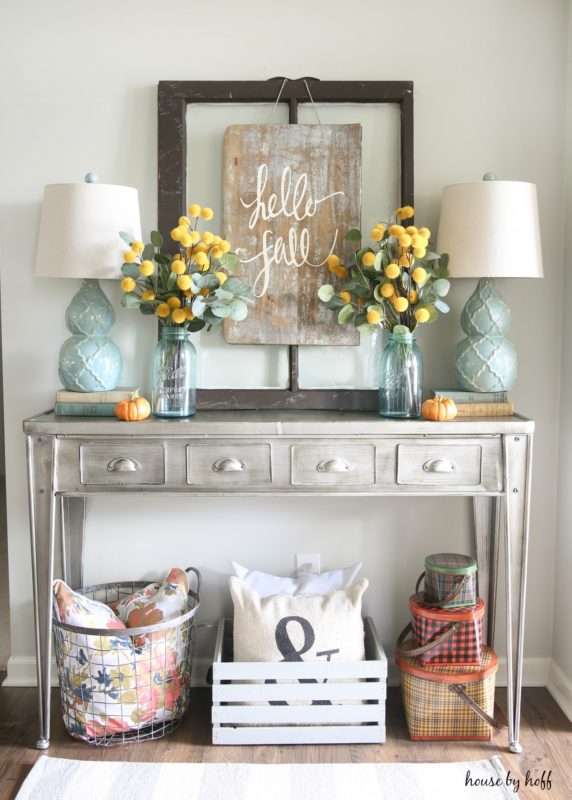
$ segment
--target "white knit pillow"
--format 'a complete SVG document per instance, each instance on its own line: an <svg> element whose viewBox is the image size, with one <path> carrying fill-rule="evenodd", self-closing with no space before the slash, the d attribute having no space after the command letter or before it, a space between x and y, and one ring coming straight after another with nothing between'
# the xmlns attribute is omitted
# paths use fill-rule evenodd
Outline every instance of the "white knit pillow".
<svg viewBox="0 0 572 800"><path fill-rule="evenodd" d="M326 595L338 590L346 588L353 584L362 566L361 561L346 568L328 571L317 574L311 573L303 573L297 577L282 577L256 570L251 570L234 561L232 563L235 575L243 581L250 588L254 590L263 598L273 595L282 594Z"/></svg>
<svg viewBox="0 0 572 800"><path fill-rule="evenodd" d="M361 579L348 588L325 595L312 596L280 594L264 598L238 578L230 577L230 588L234 606L234 661L261 662L300 661L357 661L365 659L362 613L362 596L368 585L367 579Z"/></svg>

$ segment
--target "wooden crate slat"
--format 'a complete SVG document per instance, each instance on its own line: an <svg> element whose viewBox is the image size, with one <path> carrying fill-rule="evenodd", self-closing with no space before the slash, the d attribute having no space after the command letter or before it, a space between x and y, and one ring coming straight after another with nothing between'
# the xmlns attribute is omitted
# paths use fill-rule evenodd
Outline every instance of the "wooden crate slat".
<svg viewBox="0 0 572 800"><path fill-rule="evenodd" d="M377 704L341 705L272 706L267 705L255 706L244 705L240 706L216 705L212 708L212 723L250 724L255 723L275 724L284 723L304 723L308 724L380 722L383 715L383 707Z"/></svg>
<svg viewBox="0 0 572 800"><path fill-rule="evenodd" d="M291 662L287 663L253 662L214 662L213 667L213 681L229 680L238 681L274 679L280 680L313 678L322 681L336 679L366 679L385 680L386 674L379 661L364 661L360 662Z"/></svg>
<svg viewBox="0 0 572 800"><path fill-rule="evenodd" d="M345 726L335 725L320 725L322 726L260 727L250 726L237 728L225 726L213 726L213 743L221 745L243 745L264 744L271 745L308 743L306 744L333 743L373 743L380 744L385 742L385 725L349 725Z"/></svg>
<svg viewBox="0 0 572 800"><path fill-rule="evenodd" d="M289 702L307 700L384 700L386 696L386 687L385 682L368 682L363 681L354 683L333 683L301 684L297 682L290 684L245 684L214 684L212 693L213 701L218 702L231 702L281 700Z"/></svg>

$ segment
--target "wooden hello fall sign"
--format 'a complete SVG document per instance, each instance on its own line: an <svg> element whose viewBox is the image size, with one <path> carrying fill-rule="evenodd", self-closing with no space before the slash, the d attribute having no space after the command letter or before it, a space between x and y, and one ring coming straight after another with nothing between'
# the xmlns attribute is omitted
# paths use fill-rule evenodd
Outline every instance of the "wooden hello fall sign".
<svg viewBox="0 0 572 800"><path fill-rule="evenodd" d="M226 238L231 241L240 259L240 277L252 285L255 305L241 323L225 320L225 339L230 343L322 345L359 344L359 335L353 326L339 326L335 315L318 300L317 290L328 278L327 257L334 252L347 262L353 255L352 245L344 241L345 231L360 225L361 187L361 125L235 125L226 129L224 144L224 214Z"/></svg>

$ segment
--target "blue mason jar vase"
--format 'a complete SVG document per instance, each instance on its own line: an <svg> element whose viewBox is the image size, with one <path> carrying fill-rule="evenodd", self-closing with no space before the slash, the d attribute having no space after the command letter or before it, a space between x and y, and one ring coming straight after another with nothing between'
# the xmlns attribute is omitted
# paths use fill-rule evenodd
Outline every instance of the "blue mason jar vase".
<svg viewBox="0 0 572 800"><path fill-rule="evenodd" d="M423 369L422 354L417 345L414 333L390 333L381 357L379 389L379 416L401 418L416 418L420 416L422 403Z"/></svg>
<svg viewBox="0 0 572 800"><path fill-rule="evenodd" d="M160 417L190 417L196 414L196 386L197 366L196 351L190 339L190 334L185 328L177 326L163 326L161 330L161 337L154 349L152 368L152 395L151 406L153 415Z"/></svg>

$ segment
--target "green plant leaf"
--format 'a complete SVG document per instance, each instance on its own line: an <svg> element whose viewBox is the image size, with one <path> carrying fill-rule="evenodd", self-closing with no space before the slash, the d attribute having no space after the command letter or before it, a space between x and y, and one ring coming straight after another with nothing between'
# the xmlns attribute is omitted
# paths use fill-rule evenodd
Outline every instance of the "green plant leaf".
<svg viewBox="0 0 572 800"><path fill-rule="evenodd" d="M371 336L375 331L377 327L376 325L373 325L366 322L356 326L358 331L362 334L367 336Z"/></svg>
<svg viewBox="0 0 572 800"><path fill-rule="evenodd" d="M429 261L439 260L440 256L438 253L427 251L424 257L424 260Z"/></svg>
<svg viewBox="0 0 572 800"><path fill-rule="evenodd" d="M215 316L223 318L231 316L232 310L229 304L222 304L224 305L211 306L211 311Z"/></svg>
<svg viewBox="0 0 572 800"><path fill-rule="evenodd" d="M432 284L432 288L435 293L438 297L445 297L448 293L450 289L450 283L447 279L439 278Z"/></svg>
<svg viewBox="0 0 572 800"><path fill-rule="evenodd" d="M440 299L439 299L435 301L434 305L437 310L442 313L448 313L450 309L447 303Z"/></svg>
<svg viewBox="0 0 572 800"><path fill-rule="evenodd" d="M248 313L248 307L243 299L238 298L234 300L229 304L231 311L231 318L236 321L242 321L247 317Z"/></svg>
<svg viewBox="0 0 572 800"><path fill-rule="evenodd" d="M449 259L449 255L450 254L444 253L440 255L439 264L439 268L442 272L443 270L447 271L448 267Z"/></svg>
<svg viewBox="0 0 572 800"><path fill-rule="evenodd" d="M344 302L338 295L334 295L326 304L327 308L331 310L335 310L340 308L344 306Z"/></svg>
<svg viewBox="0 0 572 800"><path fill-rule="evenodd" d="M405 334L410 333L410 329L407 326L400 324L396 325L395 325L392 332L398 334Z"/></svg>
<svg viewBox="0 0 572 800"><path fill-rule="evenodd" d="M219 299L223 301L229 301L234 297L233 293L228 291L221 287L215 290L215 296Z"/></svg>
<svg viewBox="0 0 572 800"><path fill-rule="evenodd" d="M142 260L153 260L155 254L155 250L152 244L146 244L141 255Z"/></svg>
<svg viewBox="0 0 572 800"><path fill-rule="evenodd" d="M145 315L153 315L155 312L155 308L154 304L150 303L141 303L140 308L141 313Z"/></svg>
<svg viewBox="0 0 572 800"><path fill-rule="evenodd" d="M325 284L320 287L318 291L318 296L321 301L326 303L334 296L335 292L333 285Z"/></svg>
<svg viewBox="0 0 572 800"><path fill-rule="evenodd" d="M172 259L172 255L166 254L157 253L153 256L156 263L168 266L170 266Z"/></svg>
<svg viewBox="0 0 572 800"><path fill-rule="evenodd" d="M141 304L140 297L132 293L127 293L122 296L121 301L121 305L126 308L130 309L135 308L139 308Z"/></svg>
<svg viewBox="0 0 572 800"><path fill-rule="evenodd" d="M367 323L367 315L365 312L361 312L356 315L356 316L354 320L354 324L358 329L360 325Z"/></svg>
<svg viewBox="0 0 572 800"><path fill-rule="evenodd" d="M157 248L161 248L163 244L163 238L159 232L155 231L151 231L150 236L151 243Z"/></svg>
<svg viewBox="0 0 572 800"><path fill-rule="evenodd" d="M187 325L188 330L192 332L196 332L202 330L205 326L205 321L201 319L195 319L188 322Z"/></svg>
<svg viewBox="0 0 572 800"><path fill-rule="evenodd" d="M357 242L361 240L362 236L361 232L357 228L353 228L348 230L344 237L345 240L349 242Z"/></svg>
<svg viewBox="0 0 572 800"><path fill-rule="evenodd" d="M135 240L132 234L128 233L124 231L120 231L119 234L120 238L128 245L130 246Z"/></svg>
<svg viewBox="0 0 572 800"><path fill-rule="evenodd" d="M220 285L220 281L213 273L198 273L193 275L192 282L200 289L205 289L212 290L218 288ZM228 289L226 290L232 293L232 289Z"/></svg>
<svg viewBox="0 0 572 800"><path fill-rule="evenodd" d="M338 323L343 324L347 324L351 320L354 315L354 310L351 304L344 304L340 310L338 316Z"/></svg>
<svg viewBox="0 0 572 800"><path fill-rule="evenodd" d="M238 267L240 263L239 256L235 253L231 251L223 254L219 260L220 266L232 271Z"/></svg>
<svg viewBox="0 0 572 800"><path fill-rule="evenodd" d="M140 277L139 264L132 264L124 263L121 268L121 273L126 277L130 277L136 279Z"/></svg>
<svg viewBox="0 0 572 800"><path fill-rule="evenodd" d="M383 296L382 296L380 291L381 287L381 284L377 284L374 289L373 293L374 297L379 303L383 304L384 300Z"/></svg>
<svg viewBox="0 0 572 800"><path fill-rule="evenodd" d="M192 305L192 312L196 318L200 318L202 317L207 307L205 302L203 296L199 295L194 298Z"/></svg>
<svg viewBox="0 0 572 800"><path fill-rule="evenodd" d="M355 257L355 262L356 266L361 267L362 265L362 259L364 254L368 252L373 252L370 247L362 247L356 252Z"/></svg>
<svg viewBox="0 0 572 800"><path fill-rule="evenodd" d="M369 285L367 287L362 280L353 280L348 281L343 284L343 288L348 291L363 299L365 299L370 296L371 292Z"/></svg>
<svg viewBox="0 0 572 800"><path fill-rule="evenodd" d="M176 282L178 277L177 273L171 272L167 280L167 284L166 287L168 291L171 291L176 286Z"/></svg>
<svg viewBox="0 0 572 800"><path fill-rule="evenodd" d="M384 262L384 257L385 255L383 250L379 250L376 255L374 264L373 269L377 272L382 271L386 265Z"/></svg>

